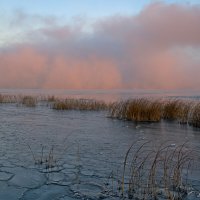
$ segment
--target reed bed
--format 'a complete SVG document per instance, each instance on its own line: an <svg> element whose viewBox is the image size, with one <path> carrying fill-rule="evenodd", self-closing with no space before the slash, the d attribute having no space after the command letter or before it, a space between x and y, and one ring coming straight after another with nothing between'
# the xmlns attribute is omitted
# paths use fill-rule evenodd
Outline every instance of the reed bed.
<svg viewBox="0 0 200 200"><path fill-rule="evenodd" d="M14 95L0 94L0 103L14 103L17 105L21 105L29 107L33 107L37 106L38 102L47 102L47 105L56 110L109 110L109 115L111 118L115 118L123 120L128 120L136 122L158 122L162 120L173 120L177 121L181 124L188 124L195 127L200 127L200 101L196 100L169 99L140 98L121 101L110 103L105 103L104 101L100 101L91 99L76 99L68 98L63 100L58 98L54 96L42 96L20 95Z"/></svg>
<svg viewBox="0 0 200 200"><path fill-rule="evenodd" d="M118 102L113 103L110 107L110 111L111 117L116 117L114 118L129 120L138 122L151 121L156 122L161 120L162 112L161 102L157 101L159 100L154 100L143 98L139 98L141 99L136 99Z"/></svg>
<svg viewBox="0 0 200 200"><path fill-rule="evenodd" d="M0 94L0 104L14 103L15 104L18 106L21 105L28 107L36 107L36 106L40 101L40 103L45 102L47 102L48 106L50 103L50 105L54 102L58 100L55 96L52 95L52 96L37 95L24 95L18 94L20 95L14 95Z"/></svg>
<svg viewBox="0 0 200 200"><path fill-rule="evenodd" d="M200 127L200 102L197 102L197 103L192 106L191 105L191 110L189 115L188 120L189 125L191 125L195 127Z"/></svg>
<svg viewBox="0 0 200 200"><path fill-rule="evenodd" d="M21 100L20 98L20 103L25 106L28 107L35 107L37 104L37 97L29 96L22 96Z"/></svg>
<svg viewBox="0 0 200 200"><path fill-rule="evenodd" d="M45 100L49 102L53 102L57 101L57 99L54 95L50 96L47 96L47 100Z"/></svg>
<svg viewBox="0 0 200 200"><path fill-rule="evenodd" d="M180 145L174 146L164 143L156 148L152 148L149 142L137 145L138 144L132 144L126 153L124 160L121 183L120 190L122 196L129 199L136 199L140 200L151 199L162 199L177 200L184 199L189 193L191 189L189 182L188 177L192 164L195 160L195 153L187 147L186 143Z"/></svg>
<svg viewBox="0 0 200 200"><path fill-rule="evenodd" d="M181 124L187 123L188 119L188 116L191 109L191 105L192 105L195 103L190 101L185 101L178 99L172 99L170 100L165 100L163 103L162 108L163 106L163 111L162 115L163 119L174 120L178 120Z"/></svg>
<svg viewBox="0 0 200 200"><path fill-rule="evenodd" d="M57 100L57 101L53 103L53 107L51 108L58 110L106 110L108 106L107 105L105 102L101 101L94 100L90 99L67 99L63 100Z"/></svg>
<svg viewBox="0 0 200 200"><path fill-rule="evenodd" d="M123 101L118 102L114 102L109 108L109 115L110 117L124 120L128 120L138 122L158 122L163 119L164 120L173 120L177 121L181 124L188 124L196 127L200 127L200 102L196 101L183 100L177 99L161 99L141 98L137 98L139 99L134 99Z"/></svg>
<svg viewBox="0 0 200 200"><path fill-rule="evenodd" d="M38 97L29 95L6 95L0 94L0 103L15 103L19 105L20 104L31 107L36 106L38 99Z"/></svg>
<svg viewBox="0 0 200 200"><path fill-rule="evenodd" d="M6 95L0 94L0 103L17 103L19 98L17 95Z"/></svg>

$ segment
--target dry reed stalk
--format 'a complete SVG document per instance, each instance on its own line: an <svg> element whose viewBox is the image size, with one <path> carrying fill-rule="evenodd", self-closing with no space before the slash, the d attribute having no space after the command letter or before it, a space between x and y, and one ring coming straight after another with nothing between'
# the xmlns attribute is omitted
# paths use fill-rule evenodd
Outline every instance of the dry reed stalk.
<svg viewBox="0 0 200 200"><path fill-rule="evenodd" d="M133 149L133 143L130 147L126 153L123 166L121 187L122 189L122 197L128 192L128 199L151 199L166 198L170 200L181 199L187 194L187 183L183 176L183 169L189 170L188 167L191 163L192 157L192 152L186 148L186 143L180 145L173 149L171 145L168 145L164 143L156 150L148 150L148 147L145 145L149 142L144 143L136 149ZM128 185L128 189L125 182L125 176L129 178ZM130 168L130 170L126 169Z"/></svg>
<svg viewBox="0 0 200 200"><path fill-rule="evenodd" d="M45 146L41 145L41 154L37 155L38 154L34 153L30 145L28 143L27 145L30 151L34 161L35 166L36 165L38 165L42 167L46 170L47 170L48 173L52 172L52 168L57 167L55 166L59 167L56 165L57 161L55 157L54 150L54 149L53 145L45 157L44 152L44 147Z"/></svg>

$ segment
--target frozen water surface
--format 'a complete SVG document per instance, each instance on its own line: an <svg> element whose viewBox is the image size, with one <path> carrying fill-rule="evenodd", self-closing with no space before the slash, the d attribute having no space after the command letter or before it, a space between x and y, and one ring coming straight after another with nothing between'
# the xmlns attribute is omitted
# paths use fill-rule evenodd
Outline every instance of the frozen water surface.
<svg viewBox="0 0 200 200"><path fill-rule="evenodd" d="M171 122L151 123L144 123L136 124L131 122L115 120L107 117L107 112L85 111L57 111L41 105L34 108L18 107L13 104L0 104L0 199L5 200L64 200L87 199L119 199L115 193L116 191L111 192L112 188L117 188L118 182L121 177L121 173L125 155L128 148L134 142L150 140L157 146L164 141L171 142L172 147L187 141L189 145L196 151L200 151L200 130L186 126ZM190 178L197 193L191 192L187 199L199 199L198 194L200 190L200 170L193 171Z"/></svg>

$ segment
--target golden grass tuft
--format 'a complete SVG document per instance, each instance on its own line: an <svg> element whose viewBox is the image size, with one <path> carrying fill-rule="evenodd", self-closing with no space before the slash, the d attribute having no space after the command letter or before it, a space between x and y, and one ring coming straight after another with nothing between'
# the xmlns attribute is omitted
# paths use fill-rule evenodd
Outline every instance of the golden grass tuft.
<svg viewBox="0 0 200 200"><path fill-rule="evenodd" d="M105 102L101 101L94 100L90 99L67 99L63 100L57 100L53 105L53 109L60 110L106 110L108 106L107 105Z"/></svg>
<svg viewBox="0 0 200 200"><path fill-rule="evenodd" d="M198 103L194 104L194 106L192 106L189 117L188 121L189 125L191 125L195 127L200 127L200 102L196 102Z"/></svg>
<svg viewBox="0 0 200 200"><path fill-rule="evenodd" d="M48 102L53 102L57 101L57 99L53 94L52 96L48 96L47 99Z"/></svg>
<svg viewBox="0 0 200 200"><path fill-rule="evenodd" d="M14 95L6 95L0 94L0 103L16 103L18 100L18 96Z"/></svg>
<svg viewBox="0 0 200 200"><path fill-rule="evenodd" d="M195 103L194 102L188 101L185 100L185 101L178 99L170 99L172 100L168 100L164 101L163 106L163 119L173 120L177 120L178 121L182 124L187 124L188 120L188 116L191 109L191 105Z"/></svg>
<svg viewBox="0 0 200 200"><path fill-rule="evenodd" d="M168 100L164 102L163 107L163 118L165 119L174 120L178 118L180 110L181 110L182 106L182 101L180 100L176 100L177 99L173 100Z"/></svg>
<svg viewBox="0 0 200 200"><path fill-rule="evenodd" d="M162 112L161 103L157 100L153 100L145 98L139 98L141 99L136 99L124 101L113 103L112 107L111 105L110 108L110 116L116 118L134 121L139 122L157 122L161 120Z"/></svg>
<svg viewBox="0 0 200 200"><path fill-rule="evenodd" d="M137 98L139 99L134 99L112 103L110 107L109 108L109 113L110 117L124 120L128 120L136 122L158 122L163 119L166 120L172 120L177 121L181 124L188 124L196 127L200 127L200 102L196 101L176 99L167 99L163 100L159 99L143 98Z"/></svg>
<svg viewBox="0 0 200 200"><path fill-rule="evenodd" d="M35 107L37 104L37 98L32 96L23 96L21 100L22 105L29 107Z"/></svg>

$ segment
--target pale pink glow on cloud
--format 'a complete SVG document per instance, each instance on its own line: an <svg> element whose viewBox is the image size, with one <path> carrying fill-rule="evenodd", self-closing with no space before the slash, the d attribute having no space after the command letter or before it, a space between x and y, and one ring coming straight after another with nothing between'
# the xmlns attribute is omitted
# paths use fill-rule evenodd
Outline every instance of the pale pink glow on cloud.
<svg viewBox="0 0 200 200"><path fill-rule="evenodd" d="M121 83L119 71L115 68L116 64L109 60L102 60L99 58L94 57L86 59L80 60L76 60L75 58L71 59L66 59L62 57L57 57L52 65L56 66L49 74L48 78L44 86L46 88L63 88L63 87L68 89L72 88L77 89L85 88L89 89L98 88L100 89L107 88L111 89L116 87L120 87Z"/></svg>
<svg viewBox="0 0 200 200"><path fill-rule="evenodd" d="M31 30L27 31L26 38L30 37L30 42L15 44L5 47L0 48L0 88L55 88L78 89L94 89L131 88L164 89L191 88L199 89L200 85L200 80L198 76L200 73L200 59L196 59L200 54L200 7L196 5L194 6L186 6L175 4L168 5L163 3L155 3L148 6L140 13L136 16L118 16L108 17L93 24L93 32L85 32L82 24L72 26L66 25L59 26L54 20L51 26L45 26L36 30Z"/></svg>
<svg viewBox="0 0 200 200"><path fill-rule="evenodd" d="M198 25L200 17L200 6L192 7L182 6L174 4L166 6L161 3L156 3L151 5L147 8L138 16L136 20L139 25L143 27L143 31L148 33L151 40L152 38L152 42L159 42L159 44L167 46L172 45L200 45L200 28Z"/></svg>
<svg viewBox="0 0 200 200"><path fill-rule="evenodd" d="M0 86L3 88L10 88L14 87L21 88L19 87L26 88L31 88L31 87L35 88L39 87L40 83L40 75L41 77L43 70L44 72L44 66L46 66L46 58L42 55L38 54L34 49L30 48L25 48L20 50L4 53L0 55L0 68L1 72L0 77Z"/></svg>
<svg viewBox="0 0 200 200"><path fill-rule="evenodd" d="M119 71L116 68L116 64L111 60L107 60L95 57L87 58L89 59L76 60L76 58L68 58L61 56L56 56L52 58L30 49L25 48L18 51L6 54L0 56L0 64L1 68L0 81L0 85L5 88L10 88L14 87L21 88L48 88L79 89L83 88L88 89L100 88L98 89L108 88L110 89L121 86L121 83Z"/></svg>

